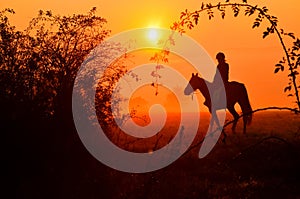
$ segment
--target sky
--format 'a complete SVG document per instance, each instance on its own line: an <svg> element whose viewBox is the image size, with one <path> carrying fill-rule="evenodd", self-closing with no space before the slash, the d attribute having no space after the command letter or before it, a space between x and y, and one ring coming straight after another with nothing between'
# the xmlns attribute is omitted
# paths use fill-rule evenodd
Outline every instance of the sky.
<svg viewBox="0 0 300 199"><path fill-rule="evenodd" d="M242 16L234 18L228 9L227 15L223 21L218 15L213 20L209 21L206 14L201 15L200 23L196 28L186 33L202 45L211 57L215 60L215 55L221 51L225 53L227 62L229 63L230 69L229 79L232 81L239 81L246 85L253 109L271 106L285 106L294 107L293 98L289 98L283 91L288 82L287 75L287 71L279 74L274 74L275 65L281 58L284 54L277 37L273 35L265 39L262 39L263 28L252 30L253 17L246 17ZM24 29L28 24L29 20L37 14L38 10L52 10L53 13L70 15L76 13L86 13L93 7L97 7L97 14L108 19L107 28L112 30L112 35L135 28L142 28L152 26L164 28L169 28L171 24L179 19L180 12L188 9L192 11L198 9L203 1L199 0L153 0L149 1L133 0L121 1L105 0L64 0L66 1L56 0L49 1L43 0L0 0L0 9L8 8L12 8L16 11L16 15L11 18L11 22L19 29ZM285 1L277 0L268 1L254 0L248 0L248 3L261 6L268 6L270 15L276 15L279 19L279 28L283 28L288 32L294 32L296 36L300 34L299 18L300 18L300 0L289 0ZM215 3L220 2L215 0L206 0L207 3ZM243 2L240 0L236 0L236 2Z"/></svg>

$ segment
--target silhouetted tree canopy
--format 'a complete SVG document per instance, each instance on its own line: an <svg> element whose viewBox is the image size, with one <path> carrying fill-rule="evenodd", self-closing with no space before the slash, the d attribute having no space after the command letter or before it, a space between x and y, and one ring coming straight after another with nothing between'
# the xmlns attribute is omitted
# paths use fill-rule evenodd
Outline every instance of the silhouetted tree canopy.
<svg viewBox="0 0 300 199"><path fill-rule="evenodd" d="M57 112L70 112L71 108L71 103L72 89L75 77L78 70L83 61L93 48L103 41L111 32L105 27L106 19L96 15L96 8L92 8L87 14L75 14L71 16L63 16L54 14L50 11L39 11L37 16L30 21L29 25L24 31L20 31L9 22L9 16L16 13L11 9L6 9L0 12L0 91L2 110L5 109L2 116L6 117L9 112L11 113L13 109L18 109L19 114L21 109L27 112L29 111L36 112L45 116L53 115Z"/></svg>

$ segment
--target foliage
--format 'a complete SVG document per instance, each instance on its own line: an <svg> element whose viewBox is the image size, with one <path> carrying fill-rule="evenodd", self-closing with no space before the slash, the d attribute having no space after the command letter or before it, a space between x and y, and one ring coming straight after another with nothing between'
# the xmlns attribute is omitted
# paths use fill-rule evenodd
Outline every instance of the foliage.
<svg viewBox="0 0 300 199"><path fill-rule="evenodd" d="M272 34L276 34L283 48L285 55L279 63L275 67L275 73L282 71L287 67L289 71L289 82L288 86L284 89L284 93L288 91L291 93L287 96L294 96L296 99L296 104L300 110L299 86L299 82L297 82L297 78L299 74L300 60L300 40L293 34L295 33L286 32L282 29L278 29L278 20L276 16L270 15L267 7L260 7L256 5L252 5L247 2L247 0L244 0L240 3L233 3L229 0L225 0L224 4L220 2L214 5L210 3L206 4L202 3L201 8L198 10L192 12L186 9L185 11L181 12L180 20L172 25L170 28L184 34L186 29L193 29L199 23L200 15L201 13L206 12L210 21L215 16L215 12L219 13L224 20L227 12L225 8L229 8L232 10L234 17L238 17L241 12L243 12L245 16L256 16L253 23L252 28L259 28L263 20L267 20L270 24L263 33L263 39ZM293 44L291 47L287 47L286 43L284 41L285 36L293 40Z"/></svg>
<svg viewBox="0 0 300 199"><path fill-rule="evenodd" d="M112 52L126 52L112 63L108 64L108 66L97 84L95 102L95 106L98 120L102 128L107 129L115 126L115 119L122 124L122 122L126 122L130 116L126 114L121 113L119 104L126 100L123 96L118 94L117 99L116 96L112 97L113 93L118 93L120 88L116 87L116 84L120 78L124 76L125 74L136 81L140 81L137 75L131 71L128 71L128 67L133 64L132 59L131 61L132 56L127 54L127 50L125 46L121 46L121 44L117 43L109 43L110 52L105 56L112 56L115 54ZM104 63L95 63L99 66ZM115 110L113 115L112 110Z"/></svg>
<svg viewBox="0 0 300 199"><path fill-rule="evenodd" d="M168 57L170 53L170 49L169 47L173 45L174 47L175 43L172 33L166 40L161 40L157 43L160 45L162 45L162 48L156 52L154 54L151 58L150 56L150 61L154 62L156 65L155 64L155 68L151 73L151 75L154 79L153 83L150 85L153 86L155 89L155 95L158 95L158 90L160 83L159 85L159 80L161 77L160 73L159 75L159 70L164 68L165 67L161 64L164 63L168 63L169 61Z"/></svg>
<svg viewBox="0 0 300 199"><path fill-rule="evenodd" d="M9 22L8 14L14 14L13 9L6 9L0 12L0 25L1 29L0 36L0 85L1 101L12 104L12 106L25 104L30 107L31 111L36 111L45 116L53 115L56 112L66 114L70 114L71 100L73 83L77 72L83 61L90 51L107 37L110 31L105 28L106 20L96 15L96 8L92 8L87 14L75 14L71 16L62 16L53 14L51 11L44 11L40 10L37 16L31 20L29 26L23 31L16 30Z"/></svg>

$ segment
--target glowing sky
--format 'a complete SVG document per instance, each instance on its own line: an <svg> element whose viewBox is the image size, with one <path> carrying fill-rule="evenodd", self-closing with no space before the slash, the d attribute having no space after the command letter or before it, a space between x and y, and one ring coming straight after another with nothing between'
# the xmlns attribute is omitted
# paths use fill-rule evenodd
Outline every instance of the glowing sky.
<svg viewBox="0 0 300 199"><path fill-rule="evenodd" d="M226 58L230 66L230 80L236 80L244 83L247 87L252 106L255 108L270 106L295 106L291 103L294 99L286 97L287 94L283 93L283 89L288 84L287 71L280 74L273 74L274 66L281 58L284 55L277 37L273 35L266 39L262 39L263 27L252 31L253 18L241 16L237 18L232 18L232 14L229 9L225 20L221 20L219 16L209 22L207 15L202 15L199 26L193 30L186 33L191 36L201 44L214 59L217 52L222 51L226 54ZM38 10L51 10L55 13L62 14L85 13L93 7L98 7L98 15L102 16L108 20L107 28L112 29L112 35L128 29L154 26L168 28L174 21L178 20L181 11L186 9L194 10L199 8L203 1L197 0L153 0L149 1L133 0L121 1L105 0L64 0L66 1L56 0L49 1L43 0L1 0L0 5L1 9L9 7L16 11L16 15L12 17L12 24L16 25L19 29L24 29L27 25L29 20L37 14ZM248 0L248 3L268 7L271 14L279 17L279 26L289 32L293 32L297 35L300 35L300 28L299 24L300 14L300 0L294 0L283 1L279 0L265 1L255 0ZM212 0L208 0L204 2L216 3L220 1ZM156 37L155 33L151 33L151 37ZM236 0L236 2L243 2L240 0Z"/></svg>

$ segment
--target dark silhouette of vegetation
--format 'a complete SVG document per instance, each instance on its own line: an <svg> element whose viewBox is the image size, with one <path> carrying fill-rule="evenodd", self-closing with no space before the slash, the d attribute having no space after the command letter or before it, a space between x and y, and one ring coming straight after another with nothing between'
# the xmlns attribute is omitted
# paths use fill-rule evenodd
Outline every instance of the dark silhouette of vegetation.
<svg viewBox="0 0 300 199"><path fill-rule="evenodd" d="M38 16L31 20L28 27L23 31L16 30L14 26L10 25L7 15L15 13L12 9L6 9L1 12L1 56L0 62L1 100L3 106L2 110L7 110L2 112L3 118L7 118L7 115L13 114L21 119L25 115L31 114L46 118L53 118L65 126L73 129L72 104L72 92L75 78L79 68L89 53L109 35L110 31L105 28L106 20L96 15L96 8L92 8L86 15L82 14L67 16L56 15L49 11L39 11ZM127 72L128 61L128 56L124 55L106 69L103 77L99 79L95 104L85 104L92 109L96 104L99 120L104 127L108 127L113 120L111 112L111 97L116 81ZM114 43L106 43L108 50L100 55L95 55L98 53L93 51L95 62L101 56L102 61L106 58L111 57L120 52L126 52L126 48ZM86 80L90 79L99 70L107 67L101 63L94 63L99 65L89 70L79 78Z"/></svg>
<svg viewBox="0 0 300 199"><path fill-rule="evenodd" d="M243 12L245 16L256 16L252 28L258 28L263 20L267 20L271 24L267 28L263 33L263 39L272 34L276 34L278 37L284 51L285 55L279 63L274 67L276 67L274 72L284 71L286 65L288 68L289 72L288 76L289 80L288 86L284 88L284 92L288 91L291 93L287 96L295 96L297 106L300 111L299 82L297 78L299 74L300 58L300 39L295 36L294 33L286 32L278 27L278 20L276 16L270 15L267 7L260 7L257 5L252 5L247 2L247 0L244 0L240 3L232 2L229 0L225 0L224 4L220 2L215 4L209 3L205 4L203 2L199 10L193 11L186 10L181 13L180 20L172 25L171 29L175 30L181 33L185 33L186 29L192 29L199 23L200 14L205 13L207 14L210 20L214 18L216 12L218 12L224 20L226 13L226 8L230 7L233 12L234 17L238 17L241 12ZM292 46L287 46L284 40L284 37L289 37L292 41Z"/></svg>
<svg viewBox="0 0 300 199"><path fill-rule="evenodd" d="M60 186L69 189L62 178L76 178L78 182L82 182L81 161L87 160L97 164L88 155L84 155L85 150L81 143L74 127L72 113L72 91L75 78L78 70L89 53L109 35L110 31L105 27L107 20L96 15L96 8L92 8L87 14L75 14L71 16L63 16L54 14L50 11L39 11L38 15L30 21L29 26L23 31L19 30L10 23L9 16L15 13L13 9L5 9L0 12L0 115L0 131L3 137L3 147L6 151L3 161L5 168L4 180L8 189L5 189L12 198L28 197L45 198L45 192L50 194L46 197L53 198L55 193L66 194L69 190L61 190ZM103 89L97 95L100 101L110 103L106 97L111 94L111 89ZM118 75L122 75L123 67L115 65L106 72L114 70ZM30 182L37 186L38 191L31 190ZM99 82L115 82L115 79L103 79ZM82 78L87 78L95 71L90 71ZM102 107L102 111L107 111L108 107ZM112 52L108 51L106 56L111 56ZM115 49L120 50L120 46L115 45ZM69 163L74 164L70 170ZM40 184L36 180L41 181L46 184ZM104 115L99 119L104 121ZM99 104L99 101L94 103Z"/></svg>
<svg viewBox="0 0 300 199"><path fill-rule="evenodd" d="M159 93L159 84L160 86L159 80L161 77L160 73L159 75L159 70L163 68L162 62L164 64L165 64L169 62L168 55L169 57L170 51L170 46L175 45L175 42L173 38L173 34L172 34L165 40L161 40L157 43L162 45L162 49L155 52L153 56L150 57L150 61L156 64L155 68L154 69L151 74L151 75L154 79L153 83L150 85L153 86L155 89L155 95L157 96Z"/></svg>
<svg viewBox="0 0 300 199"><path fill-rule="evenodd" d="M1 99L14 105L21 104L26 104L34 110L47 117L56 114L65 118L66 114L71 117L71 97L73 84L77 71L85 58L91 50L106 38L110 31L104 28L106 21L105 19L96 15L96 8L92 8L86 15L81 14L70 16L53 15L51 11L39 11L38 16L32 19L25 31L20 31L10 24L8 18L7 14L14 14L13 9L6 9L0 13L1 32L0 43L0 62ZM10 110L13 107L5 107Z"/></svg>

